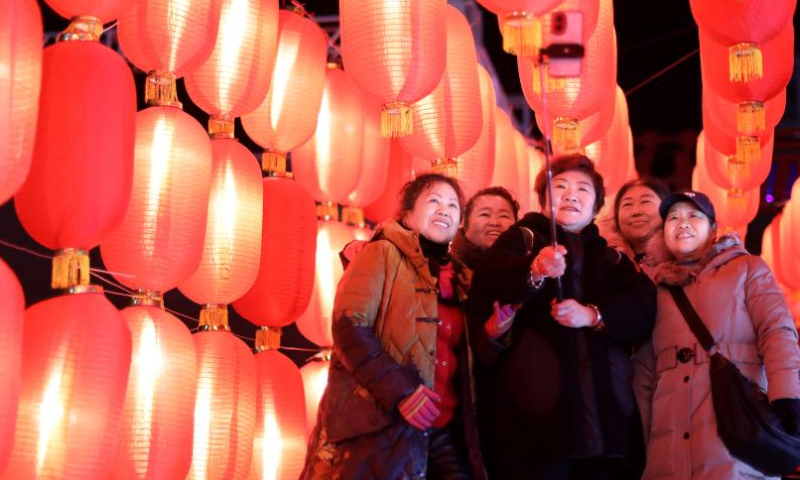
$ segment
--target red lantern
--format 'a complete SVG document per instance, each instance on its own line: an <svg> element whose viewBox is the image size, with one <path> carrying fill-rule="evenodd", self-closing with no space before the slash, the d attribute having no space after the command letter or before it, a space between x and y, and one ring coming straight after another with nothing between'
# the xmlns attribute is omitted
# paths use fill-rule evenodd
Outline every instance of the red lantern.
<svg viewBox="0 0 800 480"><path fill-rule="evenodd" d="M372 102L365 102L363 112L363 128L361 152L362 163L361 168L361 173L357 187L348 197L347 201L350 206L363 208L377 199L386 187L389 161L390 140L382 138L380 134L380 114L378 109L369 107Z"/></svg>
<svg viewBox="0 0 800 480"><path fill-rule="evenodd" d="M270 165L278 161L285 164L286 153L300 145L313 135L317 124L325 78L327 47L325 33L316 23L293 12L280 11L279 19L277 56L267 97L255 111L242 117L242 123L249 137L266 150L262 165Z"/></svg>
<svg viewBox="0 0 800 480"><path fill-rule="evenodd" d="M256 401L256 368L254 358L246 344L227 331L227 325L207 326L221 331L200 331L194 335L197 357L197 389L194 413L194 436L191 468L186 480L203 480L207 479L238 480L247 478L250 472L255 427Z"/></svg>
<svg viewBox="0 0 800 480"><path fill-rule="evenodd" d="M770 2L727 0L712 2L701 0L690 0L693 15L703 33L711 36L717 42L729 49L728 59L730 67L730 81L744 82L760 78L763 73L759 45L777 36L791 20L796 4L796 0L778 0Z"/></svg>
<svg viewBox="0 0 800 480"><path fill-rule="evenodd" d="M190 332L180 320L157 306L149 305L143 304L123 309L120 314L132 332L133 350L130 374L124 408L124 413L113 474L109 477L118 480L146 480L185 478L191 462L197 367L194 343Z"/></svg>
<svg viewBox="0 0 800 480"><path fill-rule="evenodd" d="M348 243L354 239L350 229L343 223L333 220L318 220L318 225L314 290L308 308L296 321L298 329L302 335L315 344L326 347L332 346L333 340L331 332L333 305L338 283L343 273L342 264L338 254Z"/></svg>
<svg viewBox="0 0 800 480"><path fill-rule="evenodd" d="M790 255L788 259L784 255L787 253L785 231L782 231L781 226L782 221L785 211L776 215L764 232L762 239L762 255L766 254L766 258L778 282L785 285L790 288L795 289L800 288L800 279L798 275L799 270L796 269L795 259Z"/></svg>
<svg viewBox="0 0 800 480"><path fill-rule="evenodd" d="M544 167L545 163L544 152L538 148L533 146L528 146L528 159L530 166L530 184L532 189L534 187L537 176ZM531 201L529 209L531 211L538 212L542 211L543 206L539 204L538 194L533 190L531 196Z"/></svg>
<svg viewBox="0 0 800 480"><path fill-rule="evenodd" d="M23 338L22 381L14 447L11 460L4 474L4 478L19 480L51 478L90 480L107 480L111 473L121 420L131 358L131 334L115 307L103 296L101 288L95 286L75 287L87 293L60 296L39 303L29 308L25 315Z"/></svg>
<svg viewBox="0 0 800 480"><path fill-rule="evenodd" d="M220 16L221 0L136 0L133 7L118 19L118 36L121 49L128 60L141 70L148 72L160 70L169 73L175 78L179 78L199 68L210 57L216 42Z"/></svg>
<svg viewBox="0 0 800 480"><path fill-rule="evenodd" d="M616 89L616 96L614 117L610 128L600 140L585 147L586 155L595 162L596 169L603 176L606 193L610 194L617 191L624 183L628 175L627 168L629 164L630 144L631 135L628 120L627 102L624 94L621 89Z"/></svg>
<svg viewBox="0 0 800 480"><path fill-rule="evenodd" d="M579 147L584 147L599 140L609 129L613 120L616 103L616 95L609 95L598 112L591 115L585 119L580 121L580 137L578 145L565 145L554 143L553 147L556 153L572 153L579 150ZM544 131L544 115L535 111L535 117L537 125L540 131ZM554 118L550 118L551 123L549 133L551 134L557 130L556 122ZM615 89L621 90L618 84Z"/></svg>
<svg viewBox="0 0 800 480"><path fill-rule="evenodd" d="M529 146L526 137L520 132L515 130L514 134L515 140L515 149L517 164L518 177L516 181L518 186L518 190L517 199L523 212L527 212L530 204L532 185L530 181L530 171L531 167L528 154L528 150Z"/></svg>
<svg viewBox="0 0 800 480"><path fill-rule="evenodd" d="M599 112L610 99L608 92L612 92L616 83L616 38L613 26L613 6L609 0L601 0L597 26L592 33L583 32L583 40L586 52L581 61L580 77L565 78L563 88L548 93L547 98L548 115L555 127L553 134L553 143L561 145L563 149L571 150L579 148L581 137L581 126L580 122ZM543 112L544 107L540 93L534 91L533 79L534 71L531 60L518 58L518 67L524 95L531 108L537 112ZM602 124L594 128L602 131Z"/></svg>
<svg viewBox="0 0 800 480"><path fill-rule="evenodd" d="M323 352L314 357L300 369L303 381L305 396L307 427L307 433L310 434L317 423L317 414L320 402L328 383L328 373L330 365L330 352L324 349Z"/></svg>
<svg viewBox="0 0 800 480"><path fill-rule="evenodd" d="M791 244L796 258L800 262L800 180L795 180L791 193L791 198L787 205L789 218L787 220L789 227Z"/></svg>
<svg viewBox="0 0 800 480"><path fill-rule="evenodd" d="M136 0L46 0L46 3L57 13L63 17L70 19L83 15L90 15L99 19L99 23L107 23L117 18L131 9Z"/></svg>
<svg viewBox="0 0 800 480"><path fill-rule="evenodd" d="M413 159L401 146L399 142L393 140L390 147L388 171L388 179L384 189L378 198L364 209L364 213L366 217L374 222L379 223L395 217L399 206L398 197L400 191L403 185L412 179Z"/></svg>
<svg viewBox="0 0 800 480"><path fill-rule="evenodd" d="M263 191L260 168L252 153L234 139L228 138L215 138L211 140L212 150L212 167L211 186L207 209L208 213L202 259L198 268L180 287L181 292L194 302L220 309L245 294L252 286L258 274L262 232Z"/></svg>
<svg viewBox="0 0 800 480"><path fill-rule="evenodd" d="M698 136L697 153L698 165L702 161L709 179L716 185L725 189L740 191L750 190L759 187L769 175L773 150L774 139L771 134L762 146L760 161L747 163L741 160L735 153L735 147L730 147L729 154L725 154L716 149L710 142L710 137L705 134L711 131L707 129ZM732 145L733 140L728 138Z"/></svg>
<svg viewBox="0 0 800 480"><path fill-rule="evenodd" d="M230 121L246 113L250 113L262 103L267 94L272 73L277 48L278 0L222 0L219 29L214 49L209 59L197 70L188 74L185 81L187 90L194 103L213 117L222 117Z"/></svg>
<svg viewBox="0 0 800 480"><path fill-rule="evenodd" d="M537 56L542 43L541 23L537 17L557 7L563 0L477 0L481 5L498 16L503 38L503 50L510 54L524 56Z"/></svg>
<svg viewBox="0 0 800 480"><path fill-rule="evenodd" d="M772 98L763 103L758 101L737 103L727 101L714 91L708 88L703 91L703 109L719 128L730 135L736 133L740 135L749 136L757 135L775 128L784 115L786 103L786 92L783 88Z"/></svg>
<svg viewBox="0 0 800 480"><path fill-rule="evenodd" d="M255 282L249 291L233 303L236 312L258 326L281 327L291 324L307 307L313 290L316 240L316 211L314 201L304 189L290 178L272 177L263 179L263 226L261 240L261 265Z"/></svg>
<svg viewBox="0 0 800 480"><path fill-rule="evenodd" d="M2 308L0 336L0 345L4 346L0 352L0 362L4 367L0 375L0 473L2 473L11 456L17 415L17 409L20 392L23 332L23 322L25 307L24 293L13 271L0 258L0 304Z"/></svg>
<svg viewBox="0 0 800 480"><path fill-rule="evenodd" d="M693 171L692 180L692 188L707 194L715 207L717 220L720 232L736 230L746 226L757 216L760 199L760 191L758 187L747 191L741 192L730 191L714 184L706 174L704 165L698 158L698 164Z"/></svg>
<svg viewBox="0 0 800 480"><path fill-rule="evenodd" d="M780 261L782 268L782 280L786 285L795 290L800 289L800 246L794 241L797 234L798 226L791 224L792 220L792 210L796 209L796 204L789 202L777 221L778 225L780 241L776 246L779 251Z"/></svg>
<svg viewBox="0 0 800 480"><path fill-rule="evenodd" d="M413 104L413 133L401 139L402 147L414 156L433 161L437 160L444 162L454 159L472 147L477 141L481 133L482 119L481 104L476 101L480 96L480 85L476 68L477 58L471 29L466 17L455 8L449 4L446 9L447 47L446 66L440 82L433 92Z"/></svg>
<svg viewBox="0 0 800 480"><path fill-rule="evenodd" d="M488 186L494 170L495 162L496 129L494 112L496 107L494 85L491 77L484 67L478 65L482 127L480 136L475 145L461 156L458 162L458 170L457 177L464 191L465 196L469 198L479 190Z"/></svg>
<svg viewBox="0 0 800 480"><path fill-rule="evenodd" d="M7 46L0 50L0 63L8 72L0 77L0 142L0 206L22 186L30 168L35 136L42 68L42 25L39 8L34 0L18 0L11 2L4 2L0 7L0 45Z"/></svg>
<svg viewBox="0 0 800 480"><path fill-rule="evenodd" d="M432 92L441 79L446 63L446 0L411 0L399 3L391 0L340 0L340 11L342 54L345 68L359 84L361 88L380 98L382 102L382 136L387 137L408 136L413 130L412 104Z"/></svg>
<svg viewBox="0 0 800 480"><path fill-rule="evenodd" d="M306 449L307 427L305 398L302 378L299 369L291 360L276 349L266 349L256 354L257 386L256 425L253 457L249 478L256 480L297 480L303 468Z"/></svg>
<svg viewBox="0 0 800 480"><path fill-rule="evenodd" d="M363 127L363 109L359 94L355 86L340 68L335 64L329 64L327 71L324 90L315 133L310 139L292 152L292 170L297 182L307 190L317 202L343 203L358 184L362 162L361 158Z"/></svg>
<svg viewBox="0 0 800 480"><path fill-rule="evenodd" d="M196 120L177 108L156 106L138 112L136 118L136 143L133 193L130 206L121 226L101 246L101 252L106 266L120 282L131 288L165 292L189 278L201 262L206 227L212 156L208 136Z"/></svg>
<svg viewBox="0 0 800 480"><path fill-rule="evenodd" d="M119 55L99 43L87 41L63 41L44 50L40 107L33 161L28 179L16 196L15 207L22 224L30 235L41 244L54 250L81 249L58 255L53 264L53 288L66 288L74 284L89 285L89 262L87 252L119 227L131 196L136 99L134 85L130 69Z"/></svg>
<svg viewBox="0 0 800 480"><path fill-rule="evenodd" d="M518 180L520 173L517 165L515 131L507 114L497 106L494 113L496 130L495 151L495 161L493 175L490 184L494 186L502 186L508 189L517 197L519 196L518 185Z"/></svg>

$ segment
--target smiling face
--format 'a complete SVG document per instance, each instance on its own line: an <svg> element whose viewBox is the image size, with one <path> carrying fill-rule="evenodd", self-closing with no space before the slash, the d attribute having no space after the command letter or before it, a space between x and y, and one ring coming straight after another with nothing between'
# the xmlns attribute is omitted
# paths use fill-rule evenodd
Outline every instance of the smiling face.
<svg viewBox="0 0 800 480"><path fill-rule="evenodd" d="M596 197L595 189L590 176L582 171L574 170L568 170L553 177L552 187L555 210L555 220L565 231L579 232L593 221L595 213L594 209ZM550 215L549 196L545 201L544 214Z"/></svg>
<svg viewBox="0 0 800 480"><path fill-rule="evenodd" d="M514 214L512 205L504 198L496 195L482 195L474 199L472 209L469 215L465 232L466 239L481 248L489 248L499 236L514 223Z"/></svg>
<svg viewBox="0 0 800 480"><path fill-rule="evenodd" d="M708 216L700 210L693 203L682 201L671 206L665 218L664 225L664 237L667 248L678 261L687 261L700 259L710 247L714 236L714 228Z"/></svg>
<svg viewBox="0 0 800 480"><path fill-rule="evenodd" d="M646 246L647 242L652 236L661 227L662 223L658 210L661 202L660 198L652 189L640 185L629 189L620 200L617 218L622 236L638 251Z"/></svg>
<svg viewBox="0 0 800 480"><path fill-rule="evenodd" d="M428 239L436 243L444 244L452 240L458 229L460 221L460 205L457 193L449 184L441 182L435 182L423 191L417 198L412 209L405 214L403 220L408 227L417 231Z"/></svg>

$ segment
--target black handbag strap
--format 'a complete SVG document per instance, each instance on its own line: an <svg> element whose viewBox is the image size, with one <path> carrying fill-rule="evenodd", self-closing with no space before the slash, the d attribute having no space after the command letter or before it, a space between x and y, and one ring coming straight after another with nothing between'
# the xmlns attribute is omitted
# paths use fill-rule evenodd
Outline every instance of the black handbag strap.
<svg viewBox="0 0 800 480"><path fill-rule="evenodd" d="M669 286L667 287L690 329L705 350L710 351L712 347L716 344L713 337L692 305L687 296L683 288L678 286Z"/></svg>

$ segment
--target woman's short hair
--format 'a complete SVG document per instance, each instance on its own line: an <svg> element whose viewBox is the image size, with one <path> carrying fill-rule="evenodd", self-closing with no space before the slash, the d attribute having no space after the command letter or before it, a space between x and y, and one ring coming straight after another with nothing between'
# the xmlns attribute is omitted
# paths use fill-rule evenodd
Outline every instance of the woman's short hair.
<svg viewBox="0 0 800 480"><path fill-rule="evenodd" d="M551 166L552 176L555 177L560 174L570 171L579 171L584 173L590 177L596 194L594 209L595 213L599 212L604 204L605 190L602 176L596 170L592 161L584 155L580 154L573 154L557 157L552 161ZM546 200L546 192L547 188L546 179L547 174L546 169L543 168L536 177L534 188L540 204L544 207Z"/></svg>
<svg viewBox="0 0 800 480"><path fill-rule="evenodd" d="M492 186L478 191L470 198L466 204L463 216L464 220L464 228L468 228L468 219L474 207L474 203L477 198L484 196L495 196L500 197L507 201L511 207L513 214L514 221L517 221L520 208L519 202L514 197L512 193L507 189L501 186Z"/></svg>
<svg viewBox="0 0 800 480"><path fill-rule="evenodd" d="M662 200L671 192L669 188L662 180L652 177L644 177L632 180L626 183L620 188L615 197L613 208L614 208L614 221L618 231L620 227L619 222L619 212L621 200L630 189L640 186L648 188L651 190Z"/></svg>
<svg viewBox="0 0 800 480"><path fill-rule="evenodd" d="M402 219L407 213L413 210L417 199L424 191L436 183L444 183L450 185L456 193L458 200L460 213L464 211L464 194L457 180L453 178L437 173L426 173L417 176L412 180L403 185L399 193L399 207L396 215L398 219Z"/></svg>

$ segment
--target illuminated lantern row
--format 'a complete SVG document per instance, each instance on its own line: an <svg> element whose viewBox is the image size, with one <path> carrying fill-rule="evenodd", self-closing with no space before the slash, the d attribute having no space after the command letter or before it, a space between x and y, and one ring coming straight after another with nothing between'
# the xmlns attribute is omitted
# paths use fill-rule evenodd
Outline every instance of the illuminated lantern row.
<svg viewBox="0 0 800 480"><path fill-rule="evenodd" d="M782 228L784 216L787 212L785 211L775 216L767 228L766 228L762 237L762 255L768 263L776 278L781 283L791 289L800 289L800 279L798 275L800 265L795 264L796 260L792 255L786 240L792 240L786 237L787 230Z"/></svg>
<svg viewBox="0 0 800 480"><path fill-rule="evenodd" d="M736 139L737 155L745 161L758 160L760 149L760 133L768 130L764 104L780 94L787 87L792 72L794 53L794 32L790 21L777 36L761 45L764 69L762 77L744 82L730 82L727 73L727 54L726 47L713 41L703 30L699 31L702 76L704 86L723 99L741 106L746 110L737 115L737 122L752 124L753 132L749 135L739 135Z"/></svg>
<svg viewBox="0 0 800 480"><path fill-rule="evenodd" d="M368 219L376 223L382 222L391 218L395 218L399 206L398 199L399 192L404 184L412 179L413 163L413 157L405 151L397 140L392 140L390 146L387 181L385 187L379 196L372 203L365 207L364 214ZM462 178L460 180L463 186L464 186Z"/></svg>
<svg viewBox="0 0 800 480"><path fill-rule="evenodd" d="M89 250L101 242L119 226L131 196L136 99L135 87L130 69L119 55L97 41L102 26L90 17L80 17L60 37L60 41L43 51L41 96L32 165L27 180L16 196L15 207L23 227L37 242L56 251L53 267L52 288L62 288L89 284Z"/></svg>
<svg viewBox="0 0 800 480"><path fill-rule="evenodd" d="M544 152L535 146L528 146L528 159L530 167L529 175L531 192L529 211L540 212L543 207L539 202L538 196L534 190L536 178L545 165Z"/></svg>
<svg viewBox="0 0 800 480"><path fill-rule="evenodd" d="M286 154L304 142L313 135L316 128L324 84L327 53L327 45L325 33L316 23L293 12L283 10L279 13L277 54L267 96L258 108L242 117L242 124L249 137L266 150L262 157L262 166L266 169L279 168L285 171Z"/></svg>
<svg viewBox="0 0 800 480"><path fill-rule="evenodd" d="M0 259L0 313L0 345L4 345L0 352L0 360L4 367L0 374L0 475L11 457L14 438L20 389L22 362L23 323L25 308L25 302L23 290L14 273L5 262Z"/></svg>
<svg viewBox="0 0 800 480"><path fill-rule="evenodd" d="M780 240L778 247L780 262L782 266L782 274L781 281L794 290L800 289L800 247L796 242L798 230L798 226L792 224L793 211L797 208L796 202L788 202L781 215L774 221L777 222Z"/></svg>
<svg viewBox="0 0 800 480"><path fill-rule="evenodd" d="M190 332L181 320L163 310L163 301L157 297L143 295L135 298L133 305L119 312L132 334L133 352L121 428L113 472L110 478L125 480L186 478L191 461L197 369L195 346Z"/></svg>
<svg viewBox="0 0 800 480"><path fill-rule="evenodd" d="M498 16L503 39L503 49L508 53L521 56L537 56L542 43L541 22L537 17L557 7L563 0L477 0L481 5Z"/></svg>
<svg viewBox="0 0 800 480"><path fill-rule="evenodd" d="M307 429L305 396L303 382L299 369L288 357L278 351L280 344L280 330L265 327L257 332L256 345L258 352L255 356L257 381L256 420L252 460L249 478L261 480L297 480L303 468L307 444Z"/></svg>
<svg viewBox="0 0 800 480"><path fill-rule="evenodd" d="M211 132L233 133L233 119L256 109L266 97L272 75L277 46L278 14L278 0L221 0L220 24L214 49L207 61L195 71L186 76L186 88L193 102L211 116L210 127Z"/></svg>
<svg viewBox="0 0 800 480"><path fill-rule="evenodd" d="M514 133L515 148L518 176L515 183L518 187L516 199L520 205L522 212L527 213L530 204L532 185L530 181L530 174L531 164L528 157L528 150L529 146L526 137L521 133L515 130Z"/></svg>
<svg viewBox="0 0 800 480"><path fill-rule="evenodd" d="M74 293L56 297L34 305L25 312L23 339L22 379L13 453L3 478L18 480L50 478L92 480L104 480L110 477L122 416L131 359L131 334L116 308L105 298L99 286L73 286Z"/></svg>
<svg viewBox="0 0 800 480"><path fill-rule="evenodd" d="M709 2L701 0L690 0L693 15L702 33L712 37L713 41L729 51L724 57L729 65L728 75L731 82L746 82L762 78L765 67L762 60L761 45L778 35L791 20L796 6L796 0L778 0L770 2L727 0L716 2Z"/></svg>
<svg viewBox="0 0 800 480"><path fill-rule="evenodd" d="M382 137L399 137L413 132L413 115L411 105L432 92L441 79L446 63L446 0L411 0L404 2L381 0L366 2L362 0L342 0L339 5L340 14L342 55L345 69L362 89L378 97L382 103Z"/></svg>
<svg viewBox="0 0 800 480"><path fill-rule="evenodd" d="M459 157L457 177L467 198L469 198L480 189L488 187L494 171L495 161L496 128L495 113L496 103L494 85L491 76L485 68L477 65L480 89L480 99L482 124L480 136L474 146Z"/></svg>
<svg viewBox="0 0 800 480"><path fill-rule="evenodd" d="M414 126L413 133L400 139L402 147L414 156L434 163L436 170L447 173L449 164L455 166L456 158L475 145L481 133L482 121L481 104L476 101L480 96L480 85L476 66L477 58L471 29L466 17L454 7L447 5L446 11L447 45L446 65L441 80L433 92L413 104ZM457 172L448 172L455 177Z"/></svg>
<svg viewBox="0 0 800 480"><path fill-rule="evenodd" d="M329 204L345 202L348 196L358 185L362 161L361 157L363 129L363 109L358 90L347 75L335 64L328 64L321 104L315 134L292 152L292 171L297 182L309 192L316 201Z"/></svg>
<svg viewBox="0 0 800 480"><path fill-rule="evenodd" d="M0 6L0 44L5 46L0 51L0 63L7 72L0 77L0 138L0 205L6 202L22 185L30 168L34 145L41 81L43 32L40 12L36 0L19 0L11 2L3 2Z"/></svg>
<svg viewBox="0 0 800 480"><path fill-rule="evenodd" d="M760 200L760 188L757 187L751 190L743 192L731 192L714 184L706 174L703 160L698 158L698 164L693 171L692 180L692 188L707 194L714 205L720 232L744 230L757 214Z"/></svg>

